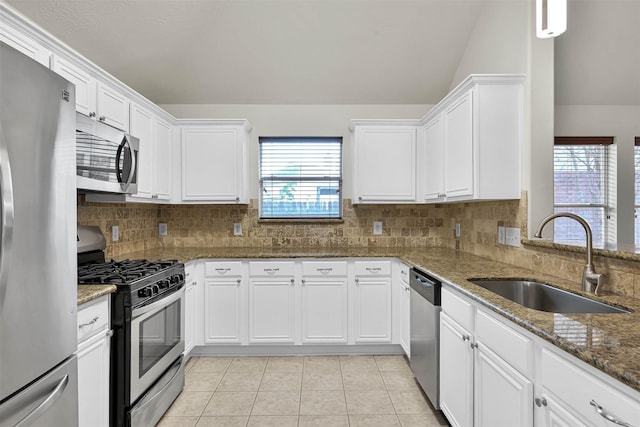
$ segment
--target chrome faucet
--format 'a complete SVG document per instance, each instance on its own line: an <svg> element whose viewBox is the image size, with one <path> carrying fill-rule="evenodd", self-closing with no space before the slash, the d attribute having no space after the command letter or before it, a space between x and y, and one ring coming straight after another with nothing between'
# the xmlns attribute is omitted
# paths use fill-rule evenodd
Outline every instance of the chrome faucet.
<svg viewBox="0 0 640 427"><path fill-rule="evenodd" d="M546 224L556 218L563 217L574 219L582 225L586 233L586 241L587 263L584 268L582 279L582 291L589 292L599 295L601 294L601 288L605 278L605 275L596 273L593 262L592 231L588 223L581 216L566 212L561 212L559 213L551 214L542 220L533 236L537 238L541 238L543 229Z"/></svg>

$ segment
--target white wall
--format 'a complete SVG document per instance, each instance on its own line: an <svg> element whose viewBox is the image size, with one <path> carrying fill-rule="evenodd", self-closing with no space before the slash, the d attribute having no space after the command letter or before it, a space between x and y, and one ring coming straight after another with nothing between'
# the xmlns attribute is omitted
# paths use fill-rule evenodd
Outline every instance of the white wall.
<svg viewBox="0 0 640 427"><path fill-rule="evenodd" d="M218 119L247 118L253 127L250 137L249 153L250 175L250 198L258 198L258 137L263 136L343 136L343 178L344 196L350 198L352 193L351 156L351 134L348 128L351 119L419 119L434 106L430 105L263 105L234 105L193 104L189 105L160 105L177 118L214 118Z"/></svg>
<svg viewBox="0 0 640 427"><path fill-rule="evenodd" d="M515 74L523 74L527 72L528 14L529 1L525 0L495 0L485 2L470 37L464 53L461 58L451 83L450 90L456 86L470 74L496 73Z"/></svg>

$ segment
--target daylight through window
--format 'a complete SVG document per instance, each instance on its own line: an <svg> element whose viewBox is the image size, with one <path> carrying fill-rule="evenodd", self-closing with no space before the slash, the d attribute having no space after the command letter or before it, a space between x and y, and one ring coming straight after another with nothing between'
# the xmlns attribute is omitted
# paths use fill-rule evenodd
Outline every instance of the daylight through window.
<svg viewBox="0 0 640 427"><path fill-rule="evenodd" d="M330 219L342 218L342 137L260 137L260 217L278 219Z"/></svg>
<svg viewBox="0 0 640 427"><path fill-rule="evenodd" d="M556 137L554 149L554 212L569 212L582 216L592 227L594 243L603 244L607 239L607 219L609 215L608 195L609 191L609 148L613 142L613 138L607 137ZM573 243L585 243L585 231L576 221L564 218L559 218L555 221L554 241Z"/></svg>

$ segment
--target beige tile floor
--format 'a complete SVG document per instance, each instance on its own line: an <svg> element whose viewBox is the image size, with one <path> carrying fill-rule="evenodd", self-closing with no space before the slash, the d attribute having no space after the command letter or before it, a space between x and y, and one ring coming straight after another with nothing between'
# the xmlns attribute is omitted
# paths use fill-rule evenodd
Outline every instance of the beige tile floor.
<svg viewBox="0 0 640 427"><path fill-rule="evenodd" d="M288 357L206 357L192 358L187 364L184 390L160 421L157 427L254 426L265 427L312 426L331 427L335 426L408 427L433 427L448 426L447 421L430 406L415 380L404 356L292 356Z"/></svg>

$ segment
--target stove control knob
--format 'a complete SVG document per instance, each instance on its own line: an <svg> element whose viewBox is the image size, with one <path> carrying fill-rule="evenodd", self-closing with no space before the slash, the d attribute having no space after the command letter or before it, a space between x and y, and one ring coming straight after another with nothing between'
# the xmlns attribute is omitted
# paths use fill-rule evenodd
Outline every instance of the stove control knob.
<svg viewBox="0 0 640 427"><path fill-rule="evenodd" d="M177 274L171 277L171 283L179 283L184 280L184 279L183 275L179 274Z"/></svg>
<svg viewBox="0 0 640 427"><path fill-rule="evenodd" d="M141 297L147 297L152 295L152 291L150 287L145 287L147 288L142 288L138 290L138 296Z"/></svg>
<svg viewBox="0 0 640 427"><path fill-rule="evenodd" d="M158 285L160 289L164 289L170 287L170 281L165 279L158 282Z"/></svg>
<svg viewBox="0 0 640 427"><path fill-rule="evenodd" d="M152 294L157 294L159 291L159 286L157 285L152 285Z"/></svg>

